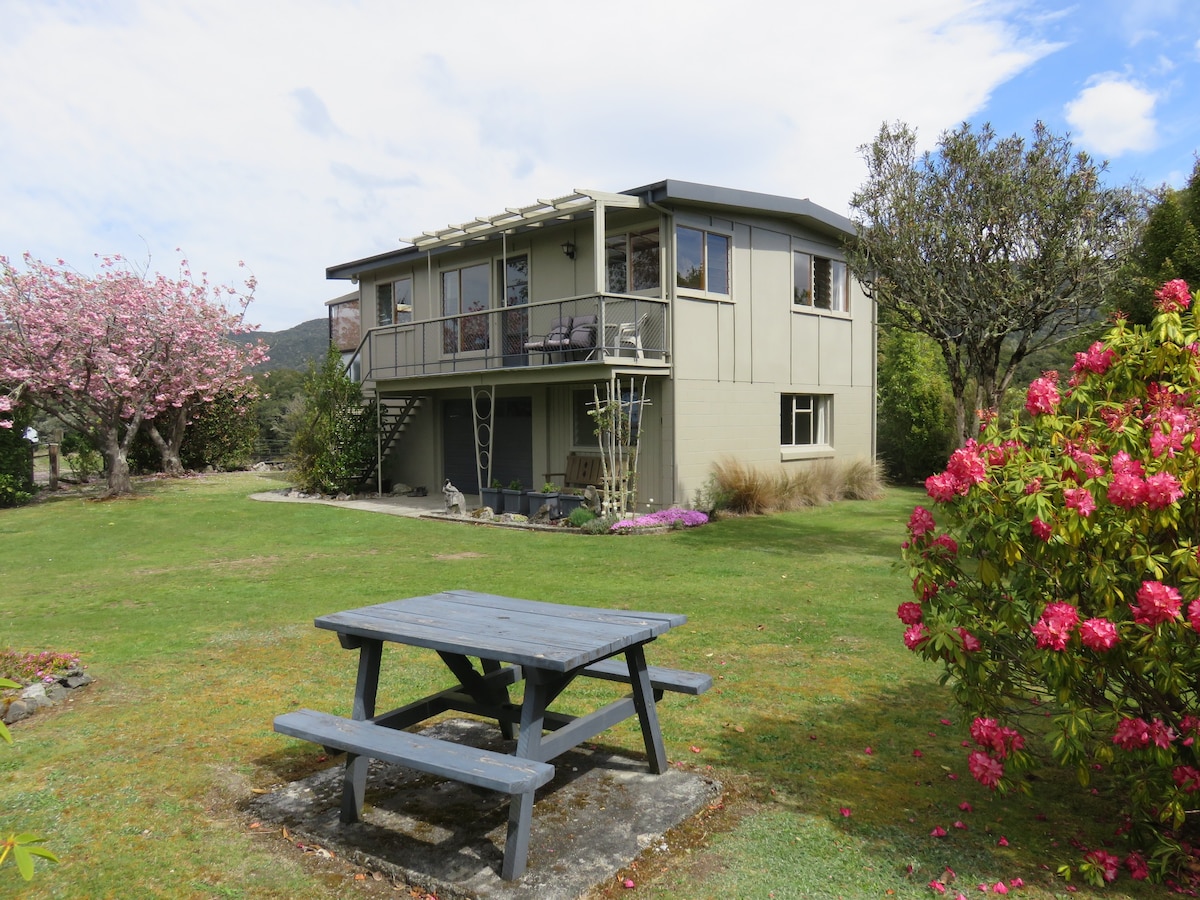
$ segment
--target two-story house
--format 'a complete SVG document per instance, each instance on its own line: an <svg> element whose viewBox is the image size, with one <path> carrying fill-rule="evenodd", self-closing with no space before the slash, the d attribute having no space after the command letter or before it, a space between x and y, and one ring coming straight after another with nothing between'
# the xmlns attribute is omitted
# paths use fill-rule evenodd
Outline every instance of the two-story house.
<svg viewBox="0 0 1200 900"><path fill-rule="evenodd" d="M840 245L854 233L849 220L809 201L671 180L617 193L582 191L418 235L407 247L327 268L327 277L357 284L358 290L330 302L331 329L367 393L383 403L380 483L438 486L447 478L469 495L493 480L537 489L546 479L561 481L569 456L599 455L590 403L610 385L645 394L639 417L638 508L687 504L708 479L713 463L725 456L769 470L827 459L875 458L875 309L848 271ZM361 321L361 341L346 341L356 320Z"/></svg>

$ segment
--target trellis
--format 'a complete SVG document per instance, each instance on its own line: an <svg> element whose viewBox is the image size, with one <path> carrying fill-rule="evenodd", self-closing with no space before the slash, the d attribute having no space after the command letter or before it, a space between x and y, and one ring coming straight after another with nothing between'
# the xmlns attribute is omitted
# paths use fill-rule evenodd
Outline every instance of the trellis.
<svg viewBox="0 0 1200 900"><path fill-rule="evenodd" d="M649 404L645 392L647 379L643 377L640 390L636 389L634 377L630 376L627 391L623 391L621 379L615 375L606 386L605 396L602 401L598 387L593 384L593 400L588 414L594 419L602 463L601 514L623 516L632 511L637 493L637 472L642 426L642 410Z"/></svg>

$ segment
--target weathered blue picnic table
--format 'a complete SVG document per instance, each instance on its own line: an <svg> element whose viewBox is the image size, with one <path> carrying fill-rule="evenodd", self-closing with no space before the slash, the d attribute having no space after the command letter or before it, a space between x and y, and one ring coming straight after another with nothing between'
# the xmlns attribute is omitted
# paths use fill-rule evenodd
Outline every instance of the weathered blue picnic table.
<svg viewBox="0 0 1200 900"><path fill-rule="evenodd" d="M518 878L525 870L536 789L553 779L551 760L627 718L638 716L651 773L661 774L668 766L655 705L666 690L697 695L712 686L707 674L647 666L644 647L666 631L687 621L685 615L569 606L456 590L320 616L314 625L336 632L343 648L360 650L352 719L301 709L276 717L274 730L348 753L341 810L343 823L360 819L369 758L376 758L512 795L501 876L506 879ZM380 715L374 713L384 643L392 642L435 650L459 684ZM517 738L513 754L478 749L403 730L451 709L495 720L505 738ZM548 706L579 676L629 683L631 693L585 715L571 716L551 711ZM524 679L525 687L520 705L511 702L507 688Z"/></svg>

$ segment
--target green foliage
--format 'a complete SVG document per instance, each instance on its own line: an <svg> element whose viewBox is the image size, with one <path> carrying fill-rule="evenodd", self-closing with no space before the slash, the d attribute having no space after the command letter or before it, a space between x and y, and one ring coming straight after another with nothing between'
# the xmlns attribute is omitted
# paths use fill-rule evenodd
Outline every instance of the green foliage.
<svg viewBox="0 0 1200 900"><path fill-rule="evenodd" d="M1192 848L1200 834L1196 795L1200 787L1200 560L1200 331L1183 281L1167 284L1159 294L1159 313L1148 328L1119 321L1104 338L1078 356L1069 387L1061 394L1055 376L1044 376L1029 385L1024 415L1010 422L997 416L975 441L952 454L946 471L926 481L944 533L937 534L933 517L919 506L913 513L904 552L917 601L899 607L908 647L943 664L958 701L975 719L970 767L980 782L1004 790L1022 788L1021 773L1035 764L1023 745L1035 722L1051 724L1050 750L1055 763L1076 774L1085 789L1100 770L1117 785L1127 817L1122 825L1136 854L1129 869L1145 868L1156 878L1181 877L1200 863ZM1107 880L1115 859L1095 849L1077 869L1087 881Z"/></svg>
<svg viewBox="0 0 1200 900"><path fill-rule="evenodd" d="M78 654L71 652L45 651L35 653L18 651L12 648L0 649L0 672L4 679L15 679L18 683L27 684L49 677L55 677L79 666L80 662Z"/></svg>
<svg viewBox="0 0 1200 900"><path fill-rule="evenodd" d="M198 471L211 467L220 470L234 470L247 467L253 459L259 435L257 412L258 401L250 396L237 399L224 392L211 402L203 405L188 425L180 451L180 459L186 469Z"/></svg>
<svg viewBox="0 0 1200 900"><path fill-rule="evenodd" d="M568 523L571 527L580 528L597 518L596 513L588 507L581 506L575 509L568 515L567 519Z"/></svg>
<svg viewBox="0 0 1200 900"><path fill-rule="evenodd" d="M339 352L331 346L320 368L311 367L304 381L304 405L296 414L296 427L290 450L290 460L297 485L304 491L333 493L354 490L377 451L374 405L363 403L360 386L344 374Z"/></svg>
<svg viewBox="0 0 1200 900"><path fill-rule="evenodd" d="M15 833L0 841L0 867L11 854L21 876L26 881L32 880L34 873L34 861L35 857L58 863L59 859L55 854L40 846L46 839L30 833ZM0 720L0 739L11 746L12 738L6 725ZM0 690L21 687L17 683L5 678L0 678Z"/></svg>
<svg viewBox="0 0 1200 900"><path fill-rule="evenodd" d="M0 428L0 507L9 507L24 504L32 498L34 488L32 476L33 447L24 437L25 430L31 424L34 411L29 405L20 405L4 416L6 423L11 422L11 428Z"/></svg>
<svg viewBox="0 0 1200 900"><path fill-rule="evenodd" d="M1200 284L1200 159L1198 159L1186 186L1181 191L1166 187L1159 192L1150 212L1145 230L1125 265L1121 269L1110 296L1109 307L1124 314L1132 324L1148 324L1153 318L1154 310L1150 300L1153 290L1159 285L1174 279L1182 279L1191 284Z"/></svg>
<svg viewBox="0 0 1200 900"><path fill-rule="evenodd" d="M1028 146L1020 135L999 139L988 125L974 131L968 123L942 135L936 151L917 156L917 134L904 124L884 125L874 143L864 148L869 178L854 196L856 239L847 246L847 261L870 295L904 328L929 336L940 349L954 402L956 446L975 433L974 417L976 409L997 408L1021 361L1039 349L1057 344L1094 317L1094 309L1134 236L1137 207L1131 191L1101 188L1099 166L1038 122Z"/></svg>
<svg viewBox="0 0 1200 900"><path fill-rule="evenodd" d="M297 413L304 403L304 372L292 369L273 369L268 372L255 374L254 381L260 395L255 411L259 436L255 454L264 459L281 459L287 454L299 418ZM272 345L272 355L276 351Z"/></svg>
<svg viewBox="0 0 1200 900"><path fill-rule="evenodd" d="M592 518L584 522L579 526L582 533L592 535L598 535L611 534L611 528L621 517L613 513L598 516L593 513ZM581 506L580 510L574 512L579 512L583 510Z"/></svg>
<svg viewBox="0 0 1200 900"><path fill-rule="evenodd" d="M922 479L943 467L955 441L953 402L944 362L935 343L926 336L896 327L881 327L879 333L877 424L878 451L890 478L899 483L909 483Z"/></svg>

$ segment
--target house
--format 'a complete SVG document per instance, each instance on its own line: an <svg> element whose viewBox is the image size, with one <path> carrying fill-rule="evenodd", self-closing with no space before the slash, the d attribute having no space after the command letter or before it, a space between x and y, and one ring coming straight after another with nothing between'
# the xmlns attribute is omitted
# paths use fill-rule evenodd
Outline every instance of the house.
<svg viewBox="0 0 1200 900"><path fill-rule="evenodd" d="M875 458L875 308L849 273L840 246L853 232L850 220L806 200L668 180L617 193L584 190L416 236L400 249L327 268L327 278L355 283L358 290L330 302L330 321L347 362L360 374L365 395L380 398L382 466L371 481L438 488L446 478L470 495L493 481L536 489L599 453L589 405L611 385L625 397L640 393L637 508L652 509L691 502L723 456L772 470L831 459Z"/></svg>

